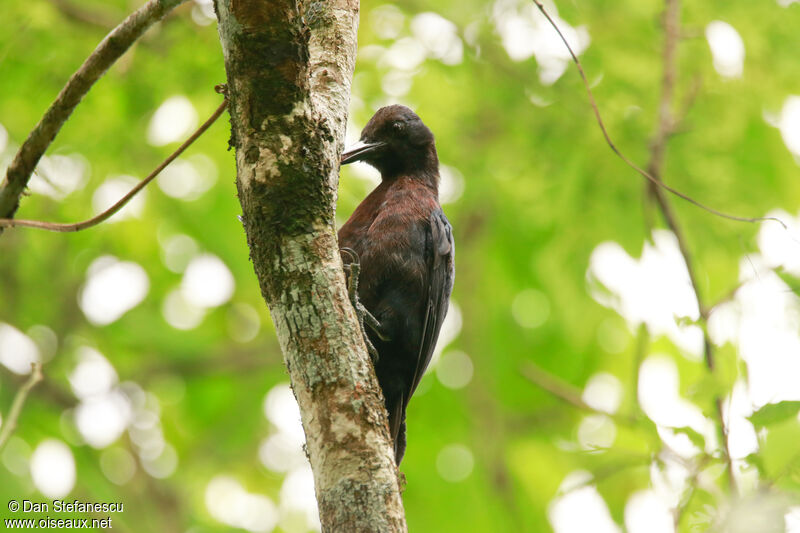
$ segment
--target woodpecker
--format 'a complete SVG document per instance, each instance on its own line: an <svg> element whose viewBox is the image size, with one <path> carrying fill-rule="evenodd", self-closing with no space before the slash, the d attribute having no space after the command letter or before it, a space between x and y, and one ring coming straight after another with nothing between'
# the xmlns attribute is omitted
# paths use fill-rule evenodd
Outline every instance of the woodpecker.
<svg viewBox="0 0 800 533"><path fill-rule="evenodd" d="M447 311L455 276L453 230L439 203L439 165L433 133L411 109L400 105L391 105L378 110L363 129L359 142L342 153L341 165L363 160L381 173L381 183L364 199L338 233L339 245L344 250L343 257L357 299L356 308L363 308L367 317L364 333L374 364L376 375L384 396L396 462L400 464L406 448L406 408L429 363ZM353 279L352 266L357 266L357 279Z"/></svg>

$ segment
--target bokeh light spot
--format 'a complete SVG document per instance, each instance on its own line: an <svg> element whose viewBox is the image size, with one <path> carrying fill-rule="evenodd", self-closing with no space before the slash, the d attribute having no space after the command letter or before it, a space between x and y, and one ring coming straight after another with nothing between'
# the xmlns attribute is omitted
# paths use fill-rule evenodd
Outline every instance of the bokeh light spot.
<svg viewBox="0 0 800 533"><path fill-rule="evenodd" d="M303 442L287 432L279 431L263 440L259 448L259 458L264 466L274 472L287 472L306 464L307 460L302 448Z"/></svg>
<svg viewBox="0 0 800 533"><path fill-rule="evenodd" d="M4 467L9 471L18 476L25 476L29 471L29 463L32 451L29 445L21 438L12 434L2 451L2 462Z"/></svg>
<svg viewBox="0 0 800 533"><path fill-rule="evenodd" d="M571 60L569 53L559 37L545 18L532 3L518 0L496 0L492 7L492 18L505 50L513 61L523 61L534 55L539 67L539 81L545 85L550 85L556 82L566 70ZM543 4L576 54L580 56L590 44L589 33L585 26L573 27L559 17L557 9L552 1L546 0Z"/></svg>
<svg viewBox="0 0 800 533"><path fill-rule="evenodd" d="M187 235L183 234L176 234L165 239L161 242L162 248L162 260L169 270L176 273L183 273L189 263L199 252L199 247L196 241Z"/></svg>
<svg viewBox="0 0 800 533"><path fill-rule="evenodd" d="M78 153L71 154L56 154L48 156L43 156L29 182L28 186L34 193L48 196L57 200L62 200L73 192L83 188L88 181L90 172L90 164L87 159Z"/></svg>
<svg viewBox="0 0 800 533"><path fill-rule="evenodd" d="M237 342L244 343L251 341L258 335L261 325L261 317L258 312L253 306L243 303L235 303L230 308L227 314L227 319L228 331L232 339Z"/></svg>
<svg viewBox="0 0 800 533"><path fill-rule="evenodd" d="M190 330L198 326L202 321L205 316L206 310L190 303L184 297L182 291L178 290L173 290L167 294L163 302L162 309L162 315L169 325L180 330Z"/></svg>
<svg viewBox="0 0 800 533"><path fill-rule="evenodd" d="M448 204L456 202L463 194L465 187L465 181L463 176L459 170L454 167L444 165L440 165L440 178L439 193L441 205Z"/></svg>
<svg viewBox="0 0 800 533"><path fill-rule="evenodd" d="M667 506L665 501L654 491L649 489L636 492L627 501L624 512L625 522L628 533L675 533L674 520L671 509Z"/></svg>
<svg viewBox="0 0 800 533"><path fill-rule="evenodd" d="M278 510L273 501L264 495L251 493L245 490L238 481L228 476L221 475L212 479L205 488L205 502L210 514L218 521L227 525L240 528L256 533L263 533L272 531L277 525L279 518Z"/></svg>
<svg viewBox="0 0 800 533"><path fill-rule="evenodd" d="M113 447L103 451L100 456L100 464L102 472L109 480L118 485L124 485L132 479L136 471L136 464L134 458L125 448Z"/></svg>
<svg viewBox="0 0 800 533"><path fill-rule="evenodd" d="M84 399L94 395L108 393L118 380L116 371L106 358L96 350L82 345L77 351L78 363L68 378L72 389L78 398Z"/></svg>
<svg viewBox="0 0 800 533"><path fill-rule="evenodd" d="M616 427L612 420L607 416L599 414L593 414L584 417L580 423L577 432L578 441L581 447L586 450L594 450L600 448L609 448L613 443L616 437Z"/></svg>
<svg viewBox="0 0 800 533"><path fill-rule="evenodd" d="M31 364L40 361L40 354L37 346L32 339L14 327L8 324L0 322L0 363L16 374L23 375L31 373Z"/></svg>
<svg viewBox="0 0 800 533"><path fill-rule="evenodd" d="M116 390L108 393L92 396L82 401L75 410L75 422L79 431L88 444L96 448L104 448L118 439L126 428L131 418L131 407L126 396Z"/></svg>
<svg viewBox="0 0 800 533"><path fill-rule="evenodd" d="M155 146L160 146L181 140L195 128L198 119L196 110L190 100L181 94L169 98L156 110L148 126L147 137L149 143Z"/></svg>
<svg viewBox="0 0 800 533"><path fill-rule="evenodd" d="M512 316L519 325L526 328L535 328L540 326L545 323L550 314L550 305L549 300L543 292L535 289L527 289L517 294L513 301L511 308Z"/></svg>
<svg viewBox="0 0 800 533"><path fill-rule="evenodd" d="M234 289L234 278L230 271L223 261L213 254L202 254L192 259L186 269L181 284L181 294L188 303L201 308L216 307L228 301L232 296Z"/></svg>
<svg viewBox="0 0 800 533"><path fill-rule="evenodd" d="M462 388L468 385L472 379L474 370L472 360L466 353L454 350L443 353L436 365L436 375L440 382L446 387L452 389L457 389Z"/></svg>
<svg viewBox="0 0 800 533"><path fill-rule="evenodd" d="M267 419L279 430L286 433L296 440L294 441L305 442L305 435L302 427L300 411L292 391L288 383L280 383L272 388L266 396L263 405L264 412Z"/></svg>
<svg viewBox="0 0 800 533"><path fill-rule="evenodd" d="M135 186L139 183L139 180L132 176L125 175L109 176L95 191L92 197L92 206L94 214L97 215L105 211L114 205L128 193ZM146 195L146 191L142 191L137 194L118 211L103 223L115 223L133 217L140 217L143 211Z"/></svg>
<svg viewBox="0 0 800 533"><path fill-rule="evenodd" d="M437 456L436 463L437 470L440 476L445 480L452 483L463 481L471 474L474 466L474 458L470 449L466 446L462 444L450 444L441 449Z"/></svg>
<svg viewBox="0 0 800 533"><path fill-rule="evenodd" d="M143 301L149 290L149 279L144 269L139 265L133 262L121 261L112 256L102 256L92 262L87 272L87 280L79 295L79 306L90 322L100 326L109 324L119 319L128 311Z"/></svg>
<svg viewBox="0 0 800 533"><path fill-rule="evenodd" d="M369 17L372 26L376 34L383 39L396 39L400 34L403 28L405 21L405 16L400 9L391 4L384 4L371 10Z"/></svg>
<svg viewBox="0 0 800 533"><path fill-rule="evenodd" d="M216 166L206 167L205 173L196 162L206 161L207 157L203 159L178 159L174 161L159 174L157 181L160 189L170 197L191 201L198 199L213 186L216 179ZM210 165L207 161L204 165Z"/></svg>
<svg viewBox="0 0 800 533"><path fill-rule="evenodd" d="M593 477L586 471L574 471L567 475L563 481L559 490L561 495L552 501L548 509L548 518L553 527L555 533L585 533L590 531L594 533L621 533L621 530L613 520L606 503L593 485L584 485Z"/></svg>
<svg viewBox="0 0 800 533"><path fill-rule="evenodd" d="M49 439L40 443L33 452L30 463L31 475L34 485L46 497L55 499L64 497L72 490L76 479L76 469L73 455L69 447L61 441L54 439Z"/></svg>
<svg viewBox="0 0 800 533"><path fill-rule="evenodd" d="M722 77L733 78L741 77L743 72L745 53L744 41L734 27L723 21L716 20L711 22L706 26L705 33L712 55L714 68Z"/></svg>
<svg viewBox="0 0 800 533"><path fill-rule="evenodd" d="M592 376L588 381L584 389L582 397L587 404L595 409L611 414L616 413L621 403L623 394L621 381L613 375L604 372L600 372Z"/></svg>
<svg viewBox="0 0 800 533"><path fill-rule="evenodd" d="M461 63L463 58L463 43L458 35L455 24L436 13L430 12L417 14L412 20L411 29L414 35L426 49L429 57L436 59L447 65L455 65Z"/></svg>

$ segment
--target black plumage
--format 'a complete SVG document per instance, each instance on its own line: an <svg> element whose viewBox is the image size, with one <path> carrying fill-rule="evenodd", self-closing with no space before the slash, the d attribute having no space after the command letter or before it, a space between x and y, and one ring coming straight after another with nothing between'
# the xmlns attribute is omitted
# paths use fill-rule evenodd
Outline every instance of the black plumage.
<svg viewBox="0 0 800 533"><path fill-rule="evenodd" d="M357 208L339 232L339 246L356 251L360 264L358 295L361 303L381 324L376 328L366 328L366 333L377 352L375 371L384 395L397 464L401 461L406 447L405 416L408 403L430 361L447 310L454 279L454 245L451 226L443 212L438 199L439 169L433 134L415 113L405 106L393 105L379 109L362 131L360 142L342 155L342 164L361 160L380 170L382 181Z"/></svg>

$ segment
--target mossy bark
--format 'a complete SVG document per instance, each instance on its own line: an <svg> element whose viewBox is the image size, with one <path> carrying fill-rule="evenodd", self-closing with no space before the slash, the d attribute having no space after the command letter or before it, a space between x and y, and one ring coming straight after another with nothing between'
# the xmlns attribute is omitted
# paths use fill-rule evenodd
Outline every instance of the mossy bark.
<svg viewBox="0 0 800 533"><path fill-rule="evenodd" d="M271 313L301 412L316 489L323 532L394 532L407 530L382 397L347 295L336 236L334 219L339 167L352 74L355 60L358 0L299 2L291 0L216 0L220 36L225 56L232 127L231 145L236 149L237 184L250 253L261 289Z"/></svg>

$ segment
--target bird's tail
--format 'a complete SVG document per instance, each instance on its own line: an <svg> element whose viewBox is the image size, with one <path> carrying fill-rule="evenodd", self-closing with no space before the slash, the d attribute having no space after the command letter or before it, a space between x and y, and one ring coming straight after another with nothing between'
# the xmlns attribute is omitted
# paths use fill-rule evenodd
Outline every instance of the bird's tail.
<svg viewBox="0 0 800 533"><path fill-rule="evenodd" d="M405 405L402 395L389 412L389 428L394 447L396 463L399 466L405 452L406 445L405 424Z"/></svg>

